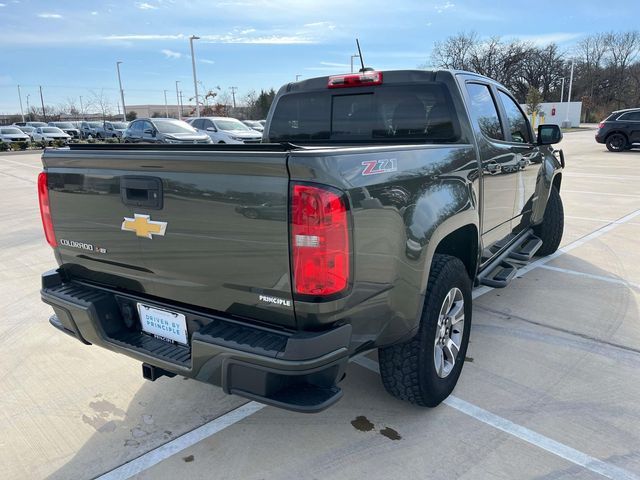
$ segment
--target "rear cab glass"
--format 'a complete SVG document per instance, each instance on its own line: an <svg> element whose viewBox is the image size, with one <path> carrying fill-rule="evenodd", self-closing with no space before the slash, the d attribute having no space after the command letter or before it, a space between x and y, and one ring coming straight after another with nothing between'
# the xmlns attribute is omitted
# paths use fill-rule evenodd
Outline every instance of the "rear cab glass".
<svg viewBox="0 0 640 480"><path fill-rule="evenodd" d="M370 88L355 88L287 94L280 98L275 108L269 131L270 142L316 143L396 143L400 141L426 143L455 143L460 141L460 130L454 105L447 88L443 83L434 82L417 85L383 85Z"/></svg>

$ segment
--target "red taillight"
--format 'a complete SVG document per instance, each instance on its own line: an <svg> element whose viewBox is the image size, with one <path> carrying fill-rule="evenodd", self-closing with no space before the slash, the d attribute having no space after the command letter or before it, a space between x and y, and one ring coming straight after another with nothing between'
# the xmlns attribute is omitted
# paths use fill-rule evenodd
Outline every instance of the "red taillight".
<svg viewBox="0 0 640 480"><path fill-rule="evenodd" d="M355 74L338 75L329 77L327 88L338 88L362 86L379 85L383 83L383 77L382 72L368 71Z"/></svg>
<svg viewBox="0 0 640 480"><path fill-rule="evenodd" d="M328 189L306 185L294 185L292 190L291 211L291 239L294 291L297 294L324 296L340 293L348 287L350 271L350 249L347 206L343 196Z"/></svg>
<svg viewBox="0 0 640 480"><path fill-rule="evenodd" d="M604 122L600 122L598 126L598 129L602 129L603 128L605 124Z"/></svg>
<svg viewBox="0 0 640 480"><path fill-rule="evenodd" d="M51 247L57 247L57 242L55 236L51 214L50 207L48 186L47 185L47 173L41 172L38 177L38 196L41 215L45 236L47 241Z"/></svg>

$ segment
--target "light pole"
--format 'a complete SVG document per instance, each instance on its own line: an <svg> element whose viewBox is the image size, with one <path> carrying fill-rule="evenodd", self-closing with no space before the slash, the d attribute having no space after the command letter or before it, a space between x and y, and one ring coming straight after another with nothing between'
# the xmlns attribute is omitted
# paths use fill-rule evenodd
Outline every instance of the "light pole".
<svg viewBox="0 0 640 480"><path fill-rule="evenodd" d="M237 87L230 87L230 89L232 93L233 107L235 111L236 107L235 92L237 91Z"/></svg>
<svg viewBox="0 0 640 480"><path fill-rule="evenodd" d="M167 91L165 88L164 92L165 110L166 117L169 118L168 108L167 99Z"/></svg>
<svg viewBox="0 0 640 480"><path fill-rule="evenodd" d="M20 85L17 86L18 90L20 107L22 122L26 121L25 120L23 109L22 100L21 94Z"/></svg>
<svg viewBox="0 0 640 480"><path fill-rule="evenodd" d="M27 110L27 114L29 119L30 122L31 120L30 107L29 100L30 94L27 94L26 97Z"/></svg>
<svg viewBox="0 0 640 480"><path fill-rule="evenodd" d="M189 38L190 42L191 56L192 62L193 76L195 96L196 108L196 116L200 118L200 110L198 94L195 59L194 52L193 41L201 38L192 34Z"/></svg>
<svg viewBox="0 0 640 480"><path fill-rule="evenodd" d="M569 110L571 98L574 69L574 59L572 59L571 67L570 76L569 88L567 98L567 106L566 110L565 123L569 123Z"/></svg>
<svg viewBox="0 0 640 480"><path fill-rule="evenodd" d="M178 85L180 82L181 81L177 81L175 82L176 88L176 96L178 112L178 119L181 119L182 115L180 100Z"/></svg>
<svg viewBox="0 0 640 480"><path fill-rule="evenodd" d="M181 89L179 93L179 98L180 112L181 118L183 115L183 93Z"/></svg>
<svg viewBox="0 0 640 480"><path fill-rule="evenodd" d="M357 54L353 54L355 55L351 55L350 59L350 63L351 67L350 72L353 73L353 62L354 58L358 58L361 56Z"/></svg>
<svg viewBox="0 0 640 480"><path fill-rule="evenodd" d="M80 108L82 119L83 121L85 118L84 113L84 109L82 100L82 96L79 96L80 102Z"/></svg>
<svg viewBox="0 0 640 480"><path fill-rule="evenodd" d="M122 106L123 110L122 115L123 113L123 121L125 122L127 121L126 116L126 110L124 96L122 85L120 71L119 65L124 62L118 61L116 63L118 79L119 83L121 99Z"/></svg>
<svg viewBox="0 0 640 480"><path fill-rule="evenodd" d="M47 120L46 114L45 107L43 99L43 95L42 88L40 85L39 87L41 102L42 110L45 123Z"/></svg>

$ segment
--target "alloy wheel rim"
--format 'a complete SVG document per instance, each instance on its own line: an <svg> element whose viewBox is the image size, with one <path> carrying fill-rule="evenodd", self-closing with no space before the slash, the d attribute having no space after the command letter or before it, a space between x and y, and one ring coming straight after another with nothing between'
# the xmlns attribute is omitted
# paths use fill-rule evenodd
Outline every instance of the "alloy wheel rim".
<svg viewBox="0 0 640 480"><path fill-rule="evenodd" d="M437 375L441 378L446 378L451 372L455 366L462 341L465 320L464 309L464 299L461 290L455 286L447 294L444 299L440 310L435 334L434 349L434 364Z"/></svg>
<svg viewBox="0 0 640 480"><path fill-rule="evenodd" d="M623 137L620 135L614 135L613 139L612 137L611 145L616 149L621 149L623 146Z"/></svg>

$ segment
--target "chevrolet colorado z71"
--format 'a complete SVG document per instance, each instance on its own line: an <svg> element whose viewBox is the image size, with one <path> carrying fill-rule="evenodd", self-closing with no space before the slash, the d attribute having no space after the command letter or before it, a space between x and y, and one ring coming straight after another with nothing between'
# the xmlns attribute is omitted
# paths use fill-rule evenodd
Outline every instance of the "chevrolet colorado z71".
<svg viewBox="0 0 640 480"><path fill-rule="evenodd" d="M365 71L355 74L310 79L282 86L268 115L262 145L82 145L46 150L37 186L46 240L54 249L59 268L42 275L42 300L54 308L51 325L85 343L97 345L142 361L144 378L180 375L221 386L225 392L296 411L315 412L334 404L343 394L339 386L349 360L377 348L382 380L390 394L422 406L435 406L451 393L461 373L470 333L473 285L506 286L516 273L518 265L557 250L563 231L563 209L559 193L564 158L550 146L563 136L555 125L540 126L536 138L522 109L504 87L488 78L460 71Z"/></svg>

